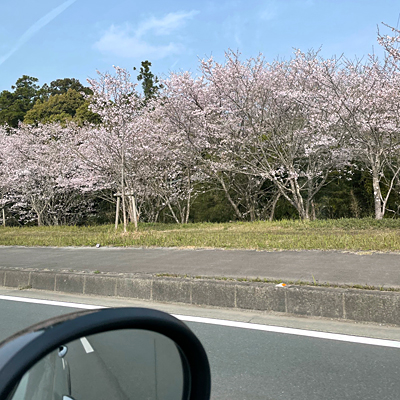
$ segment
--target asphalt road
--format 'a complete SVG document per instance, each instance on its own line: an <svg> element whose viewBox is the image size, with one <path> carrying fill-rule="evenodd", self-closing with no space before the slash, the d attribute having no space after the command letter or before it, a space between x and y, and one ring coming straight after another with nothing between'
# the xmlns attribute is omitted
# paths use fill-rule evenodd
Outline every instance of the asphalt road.
<svg viewBox="0 0 400 400"><path fill-rule="evenodd" d="M315 281L336 284L353 284L395 287L400 287L400 253L384 253L362 254L334 251L279 251L275 252L244 250L199 249L195 250L170 248L79 248L24 247L18 246L0 246L0 267L49 269L56 270L69 270L143 274L167 273L194 276L213 276L258 278L264 278L311 282Z"/></svg>
<svg viewBox="0 0 400 400"><path fill-rule="evenodd" d="M187 323L205 346L211 365L213 385L212 392L212 399L294 399L298 400L329 399L398 399L400 391L400 349L294 335L290 335L195 322ZM74 309L40 304L20 303L12 301L0 300L0 340L14 332L40 320L72 311ZM106 352L116 345L103 349L95 342L93 346L107 359Z"/></svg>

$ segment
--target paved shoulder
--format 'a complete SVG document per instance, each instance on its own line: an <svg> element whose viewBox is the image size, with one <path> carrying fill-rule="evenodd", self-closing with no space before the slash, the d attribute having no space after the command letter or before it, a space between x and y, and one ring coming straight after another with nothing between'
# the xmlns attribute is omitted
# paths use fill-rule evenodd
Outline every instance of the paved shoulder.
<svg viewBox="0 0 400 400"><path fill-rule="evenodd" d="M199 249L195 250L170 248L79 248L71 247L67 248L0 246L0 267L13 268L31 268L61 270L82 270L119 273L139 273L150 274L163 273L196 276L213 276L259 278L312 281L346 284L354 284L393 287L400 287L400 253L385 253L359 254L334 251L279 251L275 252L244 250Z"/></svg>

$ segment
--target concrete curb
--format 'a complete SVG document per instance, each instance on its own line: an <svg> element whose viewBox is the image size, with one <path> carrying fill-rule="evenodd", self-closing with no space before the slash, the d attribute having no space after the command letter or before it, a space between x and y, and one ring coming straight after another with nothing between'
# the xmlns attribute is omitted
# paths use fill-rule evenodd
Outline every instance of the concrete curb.
<svg viewBox="0 0 400 400"><path fill-rule="evenodd" d="M0 286L11 288L27 289L29 288L64 293L120 297L154 301L190 304L249 310L269 311L307 316L313 316L347 320L400 325L400 292L302 286L277 287L273 284L253 282L242 282L205 279L161 277L149 275L121 274L101 274L78 272L39 271L15 268L17 269L0 269Z"/></svg>

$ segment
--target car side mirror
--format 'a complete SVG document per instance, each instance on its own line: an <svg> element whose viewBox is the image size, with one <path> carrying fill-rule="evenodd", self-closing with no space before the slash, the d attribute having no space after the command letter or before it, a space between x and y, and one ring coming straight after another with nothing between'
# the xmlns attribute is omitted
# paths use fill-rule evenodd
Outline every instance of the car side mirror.
<svg viewBox="0 0 400 400"><path fill-rule="evenodd" d="M43 322L17 334L0 344L0 400L92 400L101 398L110 399L156 399L169 400L192 399L210 399L210 369L205 351L199 340L185 324L168 314L155 310L140 308L119 308L78 312L59 317Z"/></svg>

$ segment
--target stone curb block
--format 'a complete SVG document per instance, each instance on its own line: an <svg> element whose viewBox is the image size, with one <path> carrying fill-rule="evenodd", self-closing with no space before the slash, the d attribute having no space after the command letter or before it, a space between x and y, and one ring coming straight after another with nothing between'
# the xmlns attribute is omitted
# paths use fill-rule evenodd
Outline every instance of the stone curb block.
<svg viewBox="0 0 400 400"><path fill-rule="evenodd" d="M11 270L13 271L5 271L4 284L4 286L19 288L28 288L30 285L31 272L23 271Z"/></svg>
<svg viewBox="0 0 400 400"><path fill-rule="evenodd" d="M0 270L0 286L5 286L5 280L6 272L4 270Z"/></svg>
<svg viewBox="0 0 400 400"><path fill-rule="evenodd" d="M271 284L248 282L237 282L206 279L175 278L148 276L137 276L130 274L104 274L72 273L48 271L10 270L0 268L0 286L23 289L30 288L66 293L121 297L164 302L168 302L262 311L271 311L299 315L324 317L329 318L400 325L400 293L396 292L335 288L328 288L304 286L290 286L281 288Z"/></svg>
<svg viewBox="0 0 400 400"><path fill-rule="evenodd" d="M139 279L124 278L117 280L117 297L123 297L132 298L146 300L151 300L152 296L152 287L153 281L150 279Z"/></svg>
<svg viewBox="0 0 400 400"><path fill-rule="evenodd" d="M35 273L31 273L30 277L29 286L32 288L42 290L46 290L53 291L57 288L56 287L55 273L37 272ZM8 279L8 271L6 274L6 278Z"/></svg>
<svg viewBox="0 0 400 400"><path fill-rule="evenodd" d="M104 277L100 276L86 275L84 278L84 290L83 294L87 294L105 296L116 296L117 292L116 290L117 286L117 278L113 277Z"/></svg>
<svg viewBox="0 0 400 400"><path fill-rule="evenodd" d="M84 275L73 274L55 274L55 291L69 293L84 294Z"/></svg>

